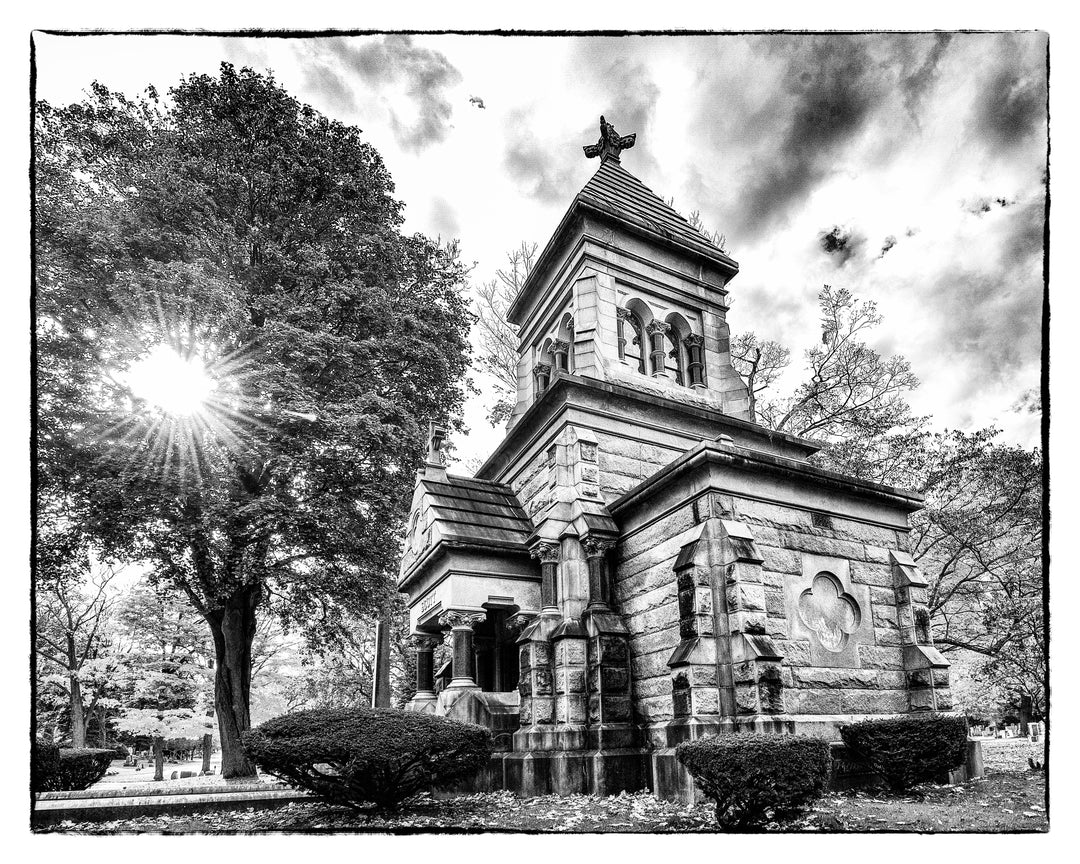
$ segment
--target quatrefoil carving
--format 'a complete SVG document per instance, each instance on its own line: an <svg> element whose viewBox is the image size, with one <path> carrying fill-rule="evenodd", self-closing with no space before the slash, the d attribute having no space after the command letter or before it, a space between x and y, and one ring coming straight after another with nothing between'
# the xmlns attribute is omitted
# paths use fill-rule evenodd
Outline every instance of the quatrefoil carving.
<svg viewBox="0 0 1080 864"><path fill-rule="evenodd" d="M798 614L803 623L817 635L822 646L828 651L837 652L842 650L850 637L859 627L861 616L858 604L853 596L844 592L840 582L833 573L822 572L816 575L810 588L803 591L798 602Z"/></svg>

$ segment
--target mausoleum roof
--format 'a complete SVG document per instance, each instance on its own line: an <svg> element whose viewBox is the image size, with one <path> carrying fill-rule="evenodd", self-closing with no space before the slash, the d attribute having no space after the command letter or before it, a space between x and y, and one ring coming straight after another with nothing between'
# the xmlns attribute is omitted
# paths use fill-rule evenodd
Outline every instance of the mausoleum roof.
<svg viewBox="0 0 1080 864"><path fill-rule="evenodd" d="M624 168L618 160L610 158L604 160L597 171L577 196L577 200L609 213L619 219L676 242L711 259L717 260L731 267L738 267L733 260L690 225L688 221L637 178Z"/></svg>
<svg viewBox="0 0 1080 864"><path fill-rule="evenodd" d="M420 484L423 489L433 524L437 526L439 537L443 542L462 543L473 545L515 547L527 552L527 539L534 528L511 489L505 484L447 474L445 480L421 479Z"/></svg>

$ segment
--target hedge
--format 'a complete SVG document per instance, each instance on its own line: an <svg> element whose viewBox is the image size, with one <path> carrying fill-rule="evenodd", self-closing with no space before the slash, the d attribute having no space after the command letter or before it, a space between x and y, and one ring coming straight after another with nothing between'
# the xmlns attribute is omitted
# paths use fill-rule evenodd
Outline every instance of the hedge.
<svg viewBox="0 0 1080 864"><path fill-rule="evenodd" d="M839 729L842 739L855 756L865 762L871 770L882 775L892 791L901 791L923 782L933 781L964 763L968 730L966 718L959 716L931 714L920 714L902 717L863 721L843 726Z"/></svg>
<svg viewBox="0 0 1080 864"><path fill-rule="evenodd" d="M32 753L32 789L36 792L50 791L83 790L94 784L104 776L116 755L115 750L94 748L78 749L60 749L54 745L36 742Z"/></svg>
<svg viewBox="0 0 1080 864"><path fill-rule="evenodd" d="M59 777L60 750L57 745L39 740L35 740L32 746L31 775L31 787L34 792L52 791L57 788Z"/></svg>
<svg viewBox="0 0 1080 864"><path fill-rule="evenodd" d="M349 709L314 709L285 714L243 734L242 743L249 756L265 771L332 802L360 809L363 804L374 804L378 810L396 809L406 798L435 786L444 786L473 775L486 764L492 751L492 739L489 729L423 713L389 709L353 708Z"/></svg>
<svg viewBox="0 0 1080 864"><path fill-rule="evenodd" d="M830 744L820 739L789 735L740 733L705 738L679 745L676 752L679 762L685 766L705 795L716 802L716 821L724 827L747 827L766 820L770 810L780 812L793 810L821 794L828 785L831 768Z"/></svg>

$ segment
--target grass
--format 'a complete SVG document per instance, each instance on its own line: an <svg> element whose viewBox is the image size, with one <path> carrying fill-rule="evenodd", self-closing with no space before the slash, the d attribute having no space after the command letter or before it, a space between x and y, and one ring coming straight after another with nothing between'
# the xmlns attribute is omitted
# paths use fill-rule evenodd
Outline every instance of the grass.
<svg viewBox="0 0 1080 864"><path fill-rule="evenodd" d="M709 802L687 806L658 800L646 792L602 798L591 796L548 796L520 799L505 791L437 800L425 795L413 800L405 811L389 818L369 816L319 802L290 804L280 809L153 817L101 823L65 823L46 831L66 833L183 833L350 832L408 833L417 832L622 832L626 833L709 832L717 830ZM769 823L763 830L774 832L881 832L1038 832L1048 830L1045 795L1045 774L1028 769L1027 756L1042 758L1042 745L1023 740L984 741L986 778L955 786L923 785L902 796L880 791L852 790L828 793L804 812L782 822Z"/></svg>

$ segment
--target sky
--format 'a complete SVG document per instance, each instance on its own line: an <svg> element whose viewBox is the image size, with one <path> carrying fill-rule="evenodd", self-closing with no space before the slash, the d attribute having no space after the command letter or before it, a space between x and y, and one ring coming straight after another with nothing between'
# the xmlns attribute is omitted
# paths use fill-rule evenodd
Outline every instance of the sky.
<svg viewBox="0 0 1080 864"><path fill-rule="evenodd" d="M222 61L268 70L296 97L339 121L357 125L383 156L406 208L406 230L459 240L475 284L490 279L520 241L545 243L575 195L599 165L580 150L597 139L600 113L638 143L621 157L623 166L685 215L697 209L707 227L724 234L741 271L729 286L731 332L751 331L791 348L795 363L783 385L798 383L802 352L820 340L816 297L823 283L850 289L858 298L876 301L884 319L870 343L884 355L903 354L923 384L909 399L916 413L931 415L937 428L975 429L996 424L1007 442L1033 447L1039 441L1039 388L1046 151L1046 36L1040 32L1009 33L552 37L397 35L294 39L145 36L36 36L38 97L59 105L81 99L92 79L133 96L151 83L163 92L188 73L214 73ZM453 443L461 464L478 464L504 434L485 422L493 388L477 373L481 393L469 399L464 417L470 432Z"/></svg>

